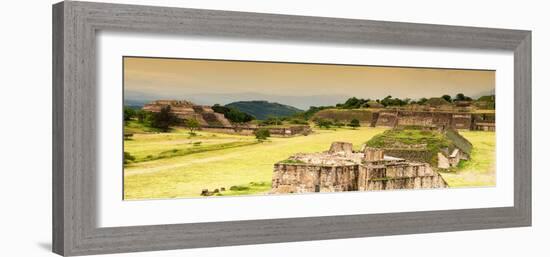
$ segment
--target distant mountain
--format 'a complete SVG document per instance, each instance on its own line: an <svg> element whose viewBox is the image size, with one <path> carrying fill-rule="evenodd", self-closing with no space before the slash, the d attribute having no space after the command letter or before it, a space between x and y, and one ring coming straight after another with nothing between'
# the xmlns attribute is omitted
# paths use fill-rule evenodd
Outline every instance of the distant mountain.
<svg viewBox="0 0 550 257"><path fill-rule="evenodd" d="M352 96L344 95L328 95L316 94L307 96L285 95L278 95L249 92L233 93L188 93L158 92L154 93L148 92L140 92L127 89L124 92L124 96L125 104L130 105L142 105L151 101L161 99L166 99L187 100L200 105L211 105L218 104L223 105L239 101L251 101L262 100L279 103L296 107L302 109L307 109L311 106L322 106L333 105L345 101Z"/></svg>
<svg viewBox="0 0 550 257"><path fill-rule="evenodd" d="M231 107L252 115L258 119L264 120L270 117L282 117L289 116L302 111L302 110L291 106L278 103L271 102L265 101L243 101L233 102L225 106Z"/></svg>

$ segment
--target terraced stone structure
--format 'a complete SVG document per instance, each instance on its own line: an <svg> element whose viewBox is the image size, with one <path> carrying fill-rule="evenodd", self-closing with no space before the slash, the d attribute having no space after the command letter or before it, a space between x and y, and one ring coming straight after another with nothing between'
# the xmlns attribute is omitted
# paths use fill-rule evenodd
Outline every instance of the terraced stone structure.
<svg viewBox="0 0 550 257"><path fill-rule="evenodd" d="M398 127L413 126L428 127L444 129L459 129L472 130L495 131L495 113L479 113L465 112L443 111L404 110L395 109L393 110L383 110L373 115L371 126L376 127Z"/></svg>
<svg viewBox="0 0 550 257"><path fill-rule="evenodd" d="M447 184L440 174L433 170L428 163L410 161L385 155L382 149L363 147L360 151L354 152L351 143L341 142L333 142L330 150L322 153L296 154L284 161L275 164L274 168L271 193L275 194L290 193L331 192L381 190L435 188L447 188Z"/></svg>
<svg viewBox="0 0 550 257"><path fill-rule="evenodd" d="M461 160L469 160L473 145L456 130L452 129L431 129L424 127L420 129L416 128L395 128L384 132L373 137L366 143L368 146L383 149L388 155L413 161L424 162L430 163L434 167L441 169L449 169L453 167L457 167Z"/></svg>
<svg viewBox="0 0 550 257"><path fill-rule="evenodd" d="M181 120L196 119L202 127L233 127L230 121L226 119L224 115L216 112L209 106L197 105L189 101L169 100L157 100L143 106L143 110L153 112L160 112L163 107L170 106L172 112Z"/></svg>
<svg viewBox="0 0 550 257"><path fill-rule="evenodd" d="M253 135L256 130L260 128L257 125L249 123L244 123L234 124L224 116L224 114L215 112L210 106L201 105L197 105L189 101L173 100L156 100L144 105L142 109L145 111L154 112L160 112L162 108L169 106L172 113L173 113L180 119L184 121L190 119L195 119L199 122L201 129L208 131L222 133L235 133L243 135ZM269 131L271 135L287 137L298 135L307 135L312 133L311 127L308 125L288 125L290 126L266 127Z"/></svg>

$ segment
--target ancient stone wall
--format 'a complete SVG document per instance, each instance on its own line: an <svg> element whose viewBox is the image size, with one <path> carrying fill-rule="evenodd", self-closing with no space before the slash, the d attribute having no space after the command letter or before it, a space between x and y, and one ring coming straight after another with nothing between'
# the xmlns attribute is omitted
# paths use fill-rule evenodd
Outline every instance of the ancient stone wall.
<svg viewBox="0 0 550 257"><path fill-rule="evenodd" d="M282 136L306 135L310 134L312 131L310 126L308 125L298 125L294 126L278 127L272 128L268 128L269 131L271 135Z"/></svg>
<svg viewBox="0 0 550 257"><path fill-rule="evenodd" d="M431 168L429 164L425 163L412 163L401 160L399 161L378 161L368 162L361 164L339 165L308 164L306 163L278 163L274 165L274 170L272 182L272 193L278 194L285 193L331 192L379 190L402 189L439 188L447 187L447 184L441 176Z"/></svg>
<svg viewBox="0 0 550 257"><path fill-rule="evenodd" d="M175 115L182 120L194 119L198 121L201 127L232 127L231 122L225 118L224 114L215 113L210 106L206 106L196 105L192 103L187 101L167 100L157 100L145 105L142 109L145 111L154 112L160 112L162 108L166 106L170 106L171 112Z"/></svg>
<svg viewBox="0 0 550 257"><path fill-rule="evenodd" d="M353 191L357 190L357 179L359 171L358 165L343 165L339 166L307 164L287 164L279 163L274 165L274 170L272 182L272 193L295 193L318 192L330 192Z"/></svg>
<svg viewBox="0 0 550 257"><path fill-rule="evenodd" d="M385 190L408 189L425 189L440 188L444 188L448 187L446 183L442 177L438 174L433 176L415 177L400 178L385 180L377 180L369 181L368 188L369 191L374 190Z"/></svg>
<svg viewBox="0 0 550 257"><path fill-rule="evenodd" d="M452 123L450 127L452 128L459 129L469 129L471 128L472 120L472 115L470 114L452 114Z"/></svg>
<svg viewBox="0 0 550 257"><path fill-rule="evenodd" d="M376 120L376 124L375 127L381 127L379 126L386 127L395 127L397 122L397 112L393 111L382 111L378 113L378 116Z"/></svg>
<svg viewBox="0 0 550 257"><path fill-rule="evenodd" d="M406 149L402 148L396 149L389 148L385 148L384 151L387 155L401 158L412 161L421 162L433 163L432 156L433 158L433 153L428 150L429 149L424 148L416 149L412 148Z"/></svg>
<svg viewBox="0 0 550 257"><path fill-rule="evenodd" d="M375 127L379 126L388 127L404 127L408 126L431 127L458 129L479 130L494 131L495 115L490 113L484 114L478 114L466 112L438 111L431 111L408 109L395 109L393 110L383 110L377 113L373 113L373 116L371 126Z"/></svg>

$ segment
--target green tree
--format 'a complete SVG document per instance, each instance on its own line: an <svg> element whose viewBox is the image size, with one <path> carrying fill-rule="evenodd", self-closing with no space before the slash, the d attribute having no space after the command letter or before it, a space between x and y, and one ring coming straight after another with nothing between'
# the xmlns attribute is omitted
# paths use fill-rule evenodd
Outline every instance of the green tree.
<svg viewBox="0 0 550 257"><path fill-rule="evenodd" d="M360 127L360 123L358 119L352 119L350 122L349 126L355 129L355 128Z"/></svg>
<svg viewBox="0 0 550 257"><path fill-rule="evenodd" d="M139 123L145 123L148 119L150 116L150 112L142 110L137 110L135 114L135 117L137 117Z"/></svg>
<svg viewBox="0 0 550 257"><path fill-rule="evenodd" d="M270 135L269 129L263 128L259 128L261 129L257 129L254 133L257 140L260 141L266 140Z"/></svg>
<svg viewBox="0 0 550 257"><path fill-rule="evenodd" d="M185 122L185 126L190 130L189 134L191 135L189 136L196 136L196 132L194 132L200 128L200 124L199 121L193 118L189 119L188 118Z"/></svg>
<svg viewBox="0 0 550 257"><path fill-rule="evenodd" d="M324 119L317 119L315 122L317 127L321 128L330 129L333 124L330 120Z"/></svg>
<svg viewBox="0 0 550 257"><path fill-rule="evenodd" d="M452 101L452 97L449 95L443 95L441 98L445 99L446 101L451 103Z"/></svg>
<svg viewBox="0 0 550 257"><path fill-rule="evenodd" d="M424 97L419 99L418 98L417 103L423 105L421 104L425 104L428 100L428 99Z"/></svg>
<svg viewBox="0 0 550 257"><path fill-rule="evenodd" d="M213 110L218 113L224 114L224 117L231 121L231 122L238 123L244 123L249 122L255 119L255 117L247 113L242 112L237 109L229 107L218 105L220 104L216 104L212 106Z"/></svg>
<svg viewBox="0 0 550 257"><path fill-rule="evenodd" d="M128 121L132 119L136 114L136 111L133 109L129 107L125 106L124 109L124 121Z"/></svg>
<svg viewBox="0 0 550 257"><path fill-rule="evenodd" d="M151 127L156 128L164 132L170 131L170 127L177 124L179 120L175 114L171 111L171 107L169 106L165 106L161 108L160 112L156 113L152 113L151 122Z"/></svg>

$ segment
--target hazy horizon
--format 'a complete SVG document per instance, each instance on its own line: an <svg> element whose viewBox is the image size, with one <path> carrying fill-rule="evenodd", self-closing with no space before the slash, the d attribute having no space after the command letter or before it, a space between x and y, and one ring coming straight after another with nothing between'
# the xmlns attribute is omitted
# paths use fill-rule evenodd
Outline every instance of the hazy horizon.
<svg viewBox="0 0 550 257"><path fill-rule="evenodd" d="M423 68L365 66L262 62L156 58L124 57L124 102L143 102L159 99L189 100L198 104L211 105L216 103L225 104L236 101L262 100L290 105L304 110L310 106L333 105L343 101L350 97L381 99L389 95L395 97L417 99L423 97L437 97L447 94L453 96L460 92L468 96L477 97L494 93L495 71Z"/></svg>

